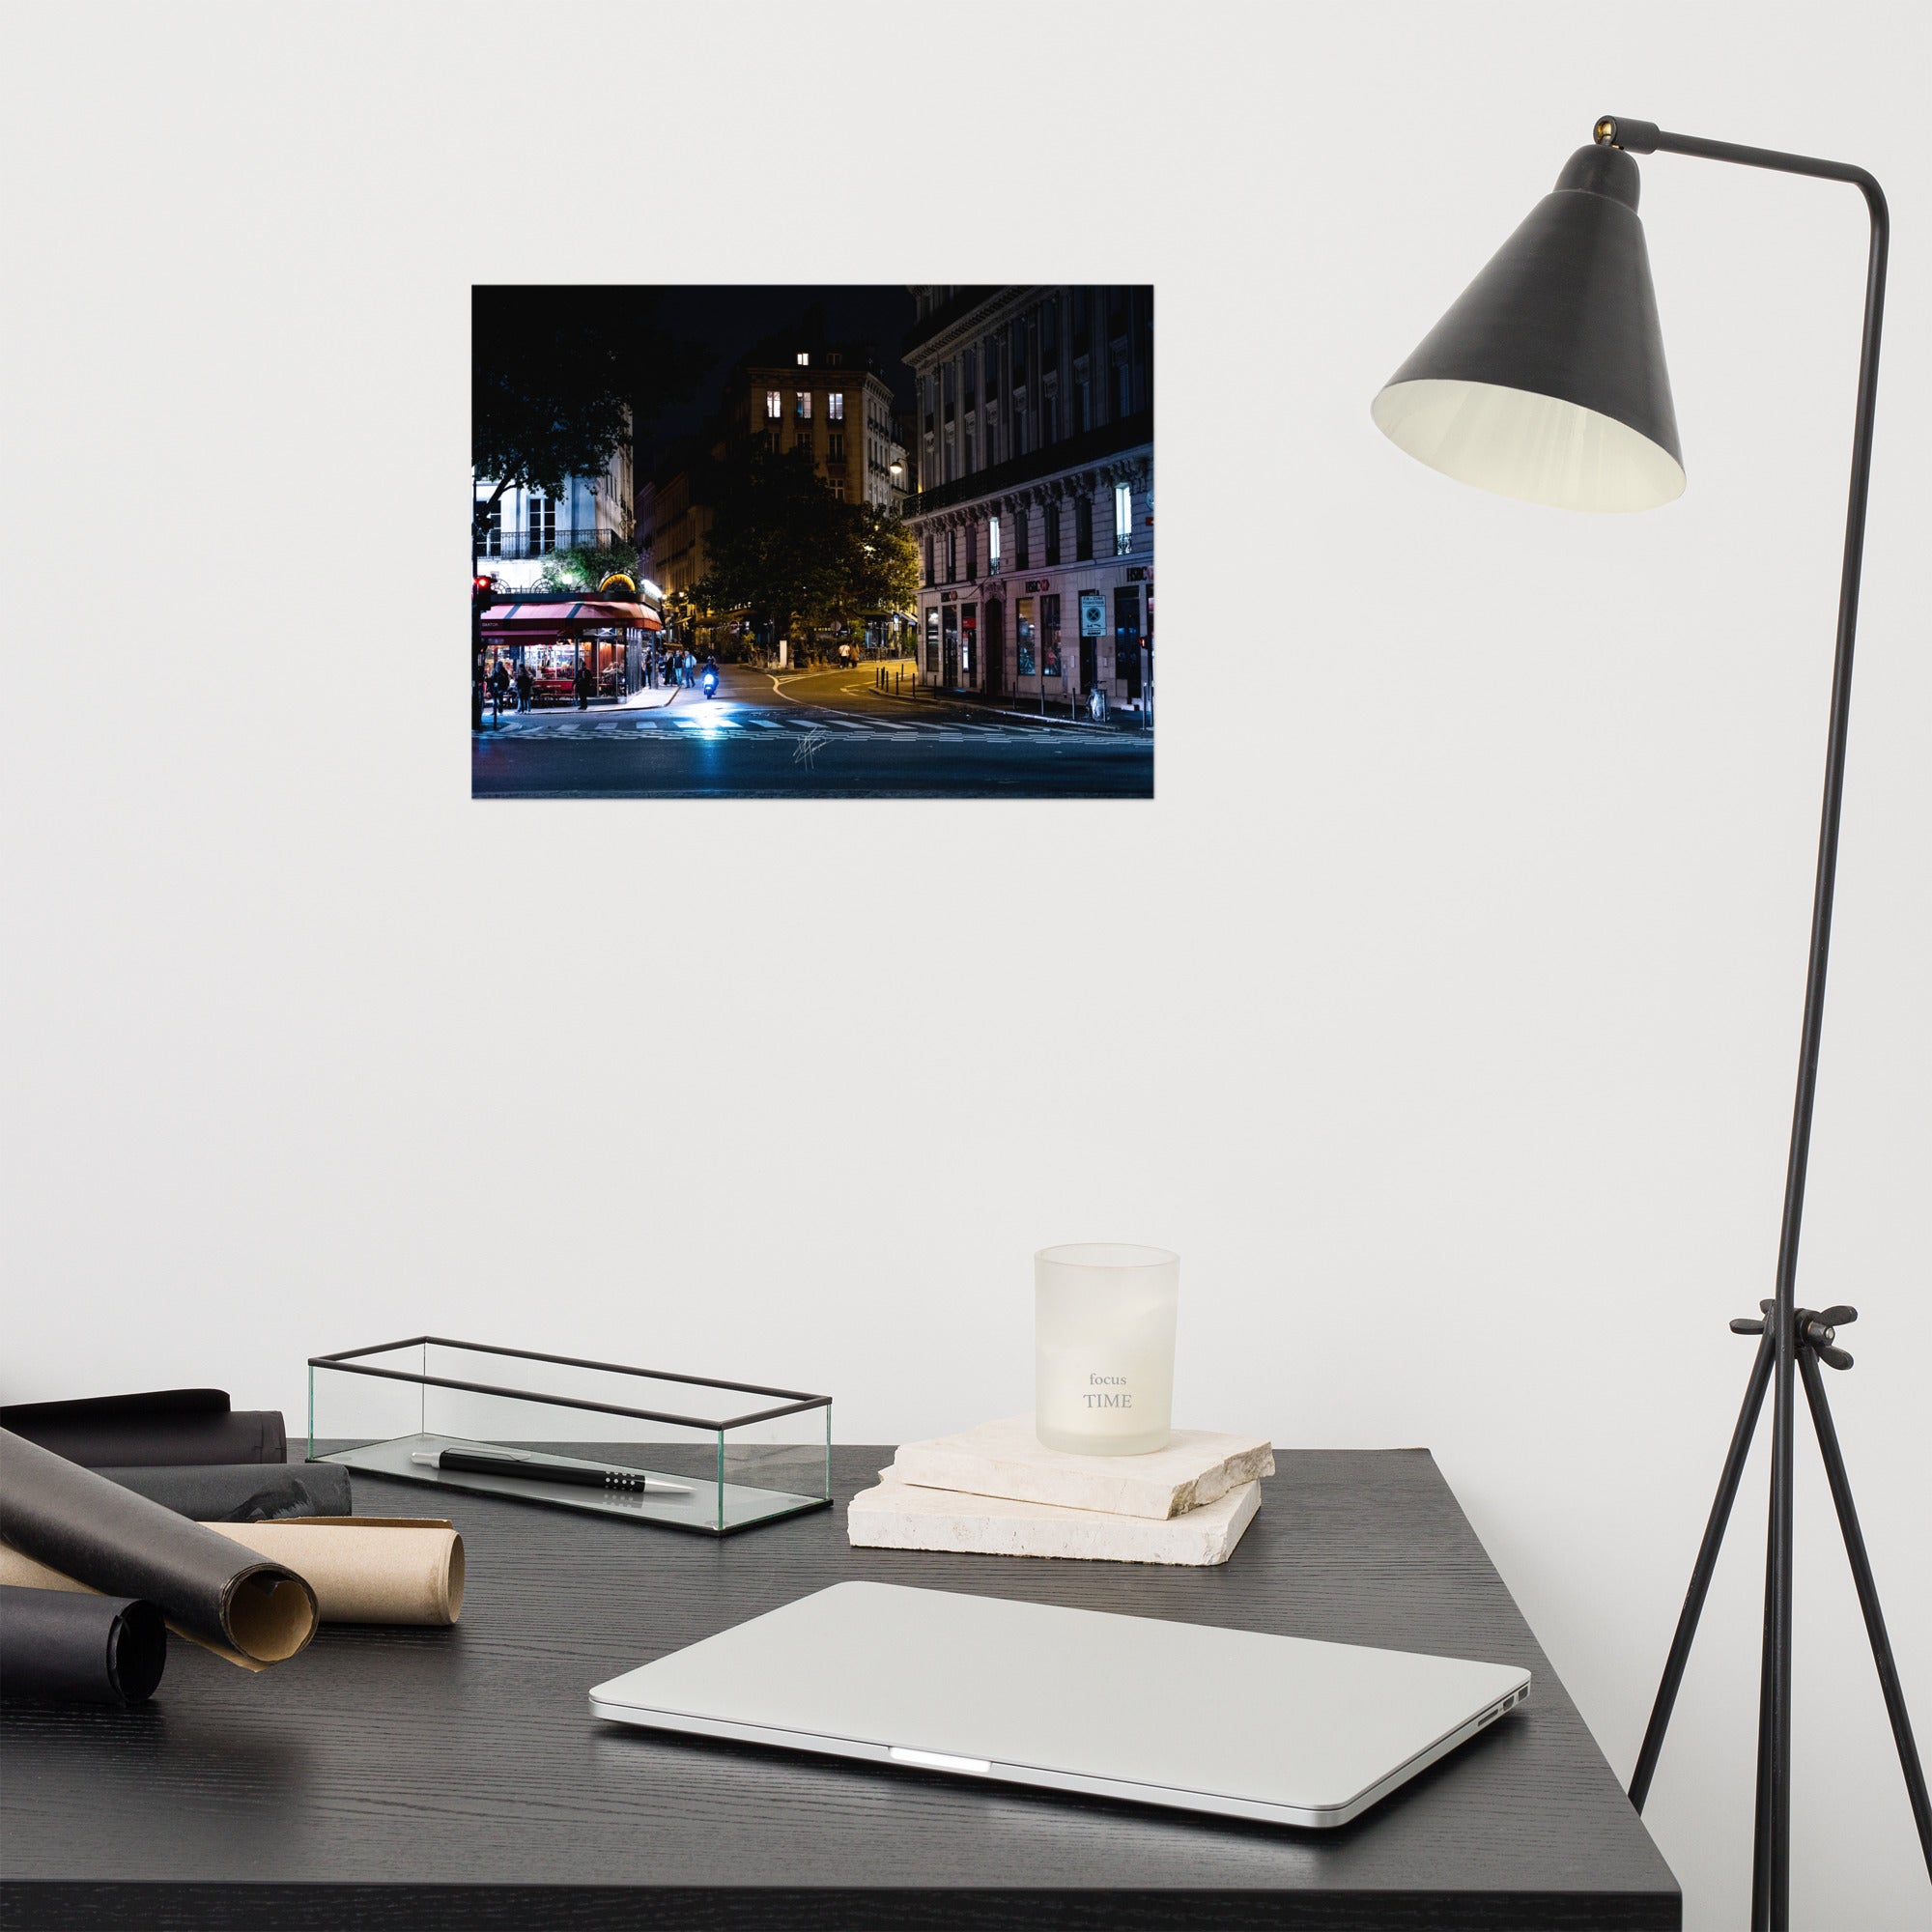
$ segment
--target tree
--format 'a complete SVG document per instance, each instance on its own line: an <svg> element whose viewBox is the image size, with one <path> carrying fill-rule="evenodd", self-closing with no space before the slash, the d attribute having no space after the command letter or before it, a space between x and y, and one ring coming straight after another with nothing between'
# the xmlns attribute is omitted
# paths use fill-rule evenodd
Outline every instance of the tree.
<svg viewBox="0 0 1932 1932"><path fill-rule="evenodd" d="M657 320L658 291L648 288L479 287L472 291L472 470L477 481L492 484L492 495L474 501L471 566L481 554L490 513L512 487L560 495L568 477L599 474L640 424L693 392L710 358L707 351L675 339ZM472 726L480 724L482 637L480 601L472 624Z"/></svg>
<svg viewBox="0 0 1932 1932"><path fill-rule="evenodd" d="M858 512L853 534L849 598L844 615L862 618L893 616L915 610L920 580L919 547L895 512L867 504Z"/></svg>
<svg viewBox="0 0 1932 1932"><path fill-rule="evenodd" d="M896 516L885 509L843 502L817 477L810 453L802 448L780 454L761 449L742 451L720 469L710 491L715 514L708 537L709 573L699 596L713 610L748 609L785 627L862 621L913 609L919 582L918 547Z"/></svg>
<svg viewBox="0 0 1932 1932"><path fill-rule="evenodd" d="M726 462L718 472L714 497L714 517L707 543L709 570L699 597L714 610L749 609L789 627L794 620L820 622L837 609L846 588L854 524L852 507L841 503L816 476L810 452L797 448L781 454L757 448Z"/></svg>
<svg viewBox="0 0 1932 1932"><path fill-rule="evenodd" d="M620 542L595 546L574 546L556 551L546 558L537 582L543 590L594 590L612 573L622 573L638 583L641 579L640 556L635 542Z"/></svg>

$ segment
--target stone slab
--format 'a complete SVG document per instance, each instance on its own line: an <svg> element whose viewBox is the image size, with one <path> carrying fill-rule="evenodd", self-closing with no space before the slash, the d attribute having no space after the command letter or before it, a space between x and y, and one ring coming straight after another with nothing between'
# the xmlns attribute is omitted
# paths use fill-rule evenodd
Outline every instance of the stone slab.
<svg viewBox="0 0 1932 1932"><path fill-rule="evenodd" d="M1225 1564L1260 1507L1260 1482L1247 1482L1211 1502L1175 1518L1156 1520L924 1488L900 1481L895 1467L883 1470L879 1487L857 1493L847 1509L848 1541L857 1547L1194 1566Z"/></svg>
<svg viewBox="0 0 1932 1932"><path fill-rule="evenodd" d="M1031 1415L988 1422L955 1435L901 1445L893 1466L901 1480L927 1488L1148 1519L1165 1519L1200 1508L1274 1470L1272 1449L1265 1437L1201 1431L1175 1431L1167 1448L1140 1456L1077 1455L1048 1449L1037 1439Z"/></svg>

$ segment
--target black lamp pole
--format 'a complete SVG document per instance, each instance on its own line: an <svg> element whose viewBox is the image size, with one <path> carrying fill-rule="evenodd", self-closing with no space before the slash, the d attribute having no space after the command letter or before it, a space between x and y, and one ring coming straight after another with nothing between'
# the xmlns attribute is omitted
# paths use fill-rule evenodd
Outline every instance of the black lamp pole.
<svg viewBox="0 0 1932 1932"><path fill-rule="evenodd" d="M1849 1367L1850 1359L1833 1347L1833 1330L1851 1310L1799 1311L1795 1302L1796 1274L1822 1028L1870 469L1889 241L1886 196L1870 172L1849 164L1672 133L1626 117L1604 117L1595 127L1596 141L1634 154L1670 153L1848 184L1860 188L1869 213L1870 241L1823 799L1798 1077L1773 1302L1764 1310L1773 1397L1773 1449L1753 1891L1753 1924L1780 1932L1789 1922L1795 1382L1802 1369L1928 1867L1932 1870L1932 1809L1816 1362ZM1727 1464L1632 1783L1631 1797L1640 1808L1647 1794L1742 1466L1743 1455L1734 1453ZM1764 1392L1762 1374L1754 1372L1739 1432L1747 1448Z"/></svg>
<svg viewBox="0 0 1932 1932"><path fill-rule="evenodd" d="M1795 1397L1802 1378L1854 1577L1928 1871L1932 1871L1932 1810L1819 1367L1851 1368L1835 1333L1857 1311L1798 1307L1796 1278L1826 986L1889 242L1888 204L1874 177L1849 164L1666 132L1652 124L1610 115L1596 123L1593 145L1571 156L1555 185L1376 398L1375 420L1401 447L1447 474L1508 495L1571 508L1618 511L1655 507L1681 493L1685 480L1641 225L1635 155L1668 153L1848 184L1861 191L1870 216L1870 245L1801 1051L1773 1299L1732 1328L1761 1340L1629 1792L1634 1804L1644 1804L1766 1393L1773 1394L1773 1441L1759 1727L1752 1923L1755 1932L1787 1932L1789 1922Z"/></svg>

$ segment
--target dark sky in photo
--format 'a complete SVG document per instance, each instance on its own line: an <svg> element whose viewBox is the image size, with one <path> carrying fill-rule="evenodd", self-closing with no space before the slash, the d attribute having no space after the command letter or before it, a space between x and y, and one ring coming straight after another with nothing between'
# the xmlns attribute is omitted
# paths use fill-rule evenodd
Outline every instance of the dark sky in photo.
<svg viewBox="0 0 1932 1932"><path fill-rule="evenodd" d="M668 441L695 431L718 401L718 392L734 361L765 336L794 327L814 305L823 311L824 340L868 342L877 353L881 372L903 408L911 408L914 394L911 371L899 360L899 348L914 320L914 299L904 285L687 285L658 290L658 321L673 334L702 343L714 358L693 401L668 409L655 422L639 425L638 447L640 479Z"/></svg>

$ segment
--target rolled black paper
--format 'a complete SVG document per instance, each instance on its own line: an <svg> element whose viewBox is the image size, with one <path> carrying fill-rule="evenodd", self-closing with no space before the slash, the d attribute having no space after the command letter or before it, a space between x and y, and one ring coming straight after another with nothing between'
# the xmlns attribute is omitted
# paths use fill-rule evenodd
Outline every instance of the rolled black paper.
<svg viewBox="0 0 1932 1932"><path fill-rule="evenodd" d="M0 1406L0 1427L77 1463L90 1466L284 1463L287 1455L286 1428L280 1411L233 1411L227 1392L212 1389L182 1389Z"/></svg>
<svg viewBox="0 0 1932 1932"><path fill-rule="evenodd" d="M66 1591L0 1586L0 1697L130 1705L149 1699L161 1679L167 1656L167 1631L160 1611L152 1602Z"/></svg>
<svg viewBox="0 0 1932 1932"><path fill-rule="evenodd" d="M202 1522L225 1521L245 1522L313 1517L336 1517L353 1515L349 1470L338 1463L269 1464L102 1467L97 1473L177 1513Z"/></svg>
<svg viewBox="0 0 1932 1932"><path fill-rule="evenodd" d="M286 1567L261 1558L240 1544L0 1428L0 1538L21 1554L103 1595L150 1599L177 1630L254 1668L283 1660L304 1648L318 1622L315 1594L306 1581Z"/></svg>

